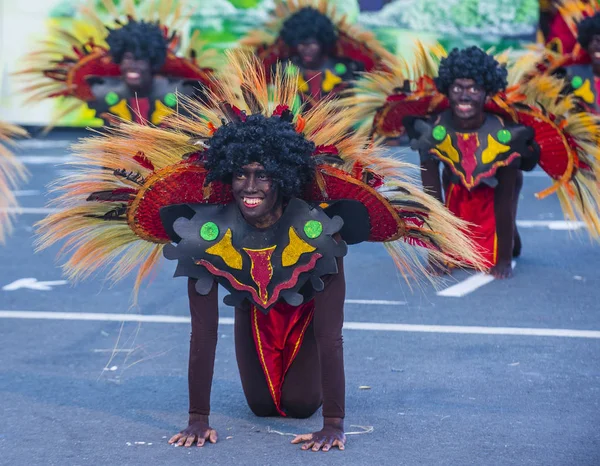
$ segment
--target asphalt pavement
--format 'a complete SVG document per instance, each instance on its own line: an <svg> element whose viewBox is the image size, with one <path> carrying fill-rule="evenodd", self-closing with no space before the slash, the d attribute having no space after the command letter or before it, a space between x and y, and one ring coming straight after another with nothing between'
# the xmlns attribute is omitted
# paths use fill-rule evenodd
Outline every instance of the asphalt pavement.
<svg viewBox="0 0 600 466"><path fill-rule="evenodd" d="M222 305L210 424L219 432L218 444L187 449L168 445L166 440L185 426L187 418L187 369L189 329L185 278L172 279L173 265L165 260L151 283L142 288L138 307L131 308L132 278L111 287L100 275L79 284L66 283L55 258L58 247L35 254L32 245L34 223L43 218L49 197L47 184L71 169L60 164L68 160L68 145L81 133L59 132L24 143L18 153L31 173L30 181L16 192L24 212L17 217L16 230L0 253L0 465L294 465L299 464L364 465L600 465L600 244L594 244L580 225L564 223L556 198L536 200L533 194L548 186L549 180L536 171L526 177L519 212L524 255L516 261L514 279L498 281L460 271L435 286L425 281L404 283L381 244L353 245L346 260L347 292L345 343L348 442L345 452L307 453L290 444L291 434L312 432L320 428L320 412L306 420L254 417L245 402L234 359L232 310ZM394 155L416 162L415 154L394 148Z"/></svg>

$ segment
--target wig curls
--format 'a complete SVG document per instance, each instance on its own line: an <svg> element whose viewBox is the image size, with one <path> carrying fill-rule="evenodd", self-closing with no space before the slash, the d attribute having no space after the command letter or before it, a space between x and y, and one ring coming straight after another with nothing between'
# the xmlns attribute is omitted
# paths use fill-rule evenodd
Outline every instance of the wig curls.
<svg viewBox="0 0 600 466"><path fill-rule="evenodd" d="M582 47L582 48L587 49L591 41L595 35L600 35L600 12L593 16L586 18L579 23L578 28L578 35L577 40Z"/></svg>
<svg viewBox="0 0 600 466"><path fill-rule="evenodd" d="M306 7L301 9L286 20L283 24L280 35L284 42L290 47L294 47L303 42L310 39L316 39L323 49L328 51L332 50L335 46L337 39L336 29L330 18L313 8Z"/></svg>
<svg viewBox="0 0 600 466"><path fill-rule="evenodd" d="M153 72L157 72L163 65L166 59L168 42L158 24L130 19L128 23L119 28L110 30L106 40L109 46L109 52L113 61L117 64L121 63L126 52L131 52L139 60L149 60Z"/></svg>
<svg viewBox="0 0 600 466"><path fill-rule="evenodd" d="M483 87L487 95L493 95L505 89L507 85L507 70L492 56L475 46L467 48L460 50L455 48L447 57L441 60L438 77L435 80L436 86L441 93L448 95L449 90L453 83L457 79L473 79L479 86Z"/></svg>
<svg viewBox="0 0 600 466"><path fill-rule="evenodd" d="M300 196L307 185L314 177L315 162L312 156L315 146L296 130L293 124L277 116L267 117L258 114L249 116L243 121L231 122L219 128L210 140L210 145L205 154L205 166L208 171L207 182L217 180L227 183L231 183L233 175L241 170L243 166L256 162L264 166L267 173L278 187L282 195L287 198Z"/></svg>

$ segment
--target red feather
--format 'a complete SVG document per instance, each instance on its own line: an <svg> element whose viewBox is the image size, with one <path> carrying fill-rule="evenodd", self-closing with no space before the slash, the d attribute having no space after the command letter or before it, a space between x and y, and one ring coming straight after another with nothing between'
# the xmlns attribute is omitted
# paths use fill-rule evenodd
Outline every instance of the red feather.
<svg viewBox="0 0 600 466"><path fill-rule="evenodd" d="M139 151L138 151L136 155L133 158L139 165L151 171L155 170L154 166L151 161L147 158L143 152Z"/></svg>

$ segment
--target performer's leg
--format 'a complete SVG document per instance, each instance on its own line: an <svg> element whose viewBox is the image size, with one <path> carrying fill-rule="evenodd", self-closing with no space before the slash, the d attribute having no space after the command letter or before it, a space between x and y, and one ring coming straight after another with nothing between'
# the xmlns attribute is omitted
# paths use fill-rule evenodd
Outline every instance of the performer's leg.
<svg viewBox="0 0 600 466"><path fill-rule="evenodd" d="M259 360L252 333L251 314L249 310L235 308L235 325L234 323L236 357L240 374L243 390L248 404L253 413L260 417L275 416L279 415L268 388L265 376Z"/></svg>
<svg viewBox="0 0 600 466"><path fill-rule="evenodd" d="M312 322L307 329L300 349L295 359L289 369L286 375L282 386L281 407L288 416L295 418L307 418L313 415L322 404L322 395L321 372L319 360L318 348Z"/></svg>
<svg viewBox="0 0 600 466"><path fill-rule="evenodd" d="M517 214L518 203L520 194L523 184L523 172L519 170L517 175L515 187L515 193L513 198L514 226L514 231L513 250L512 257L519 257L521 253L522 245L520 236L518 231L516 222Z"/></svg>

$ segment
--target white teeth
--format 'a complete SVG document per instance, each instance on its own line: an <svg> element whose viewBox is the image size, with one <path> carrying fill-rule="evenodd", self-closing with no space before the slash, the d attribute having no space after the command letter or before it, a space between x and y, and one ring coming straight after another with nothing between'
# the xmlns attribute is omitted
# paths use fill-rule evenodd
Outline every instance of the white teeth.
<svg viewBox="0 0 600 466"><path fill-rule="evenodd" d="M135 72L128 72L127 75L128 78L133 78L135 79L140 77L139 73Z"/></svg>
<svg viewBox="0 0 600 466"><path fill-rule="evenodd" d="M600 58L600 52L596 52L595 54L594 52L594 57L596 58Z"/></svg>
<svg viewBox="0 0 600 466"><path fill-rule="evenodd" d="M248 205L257 205L261 203L262 201L261 199L257 198L244 198L244 203Z"/></svg>

